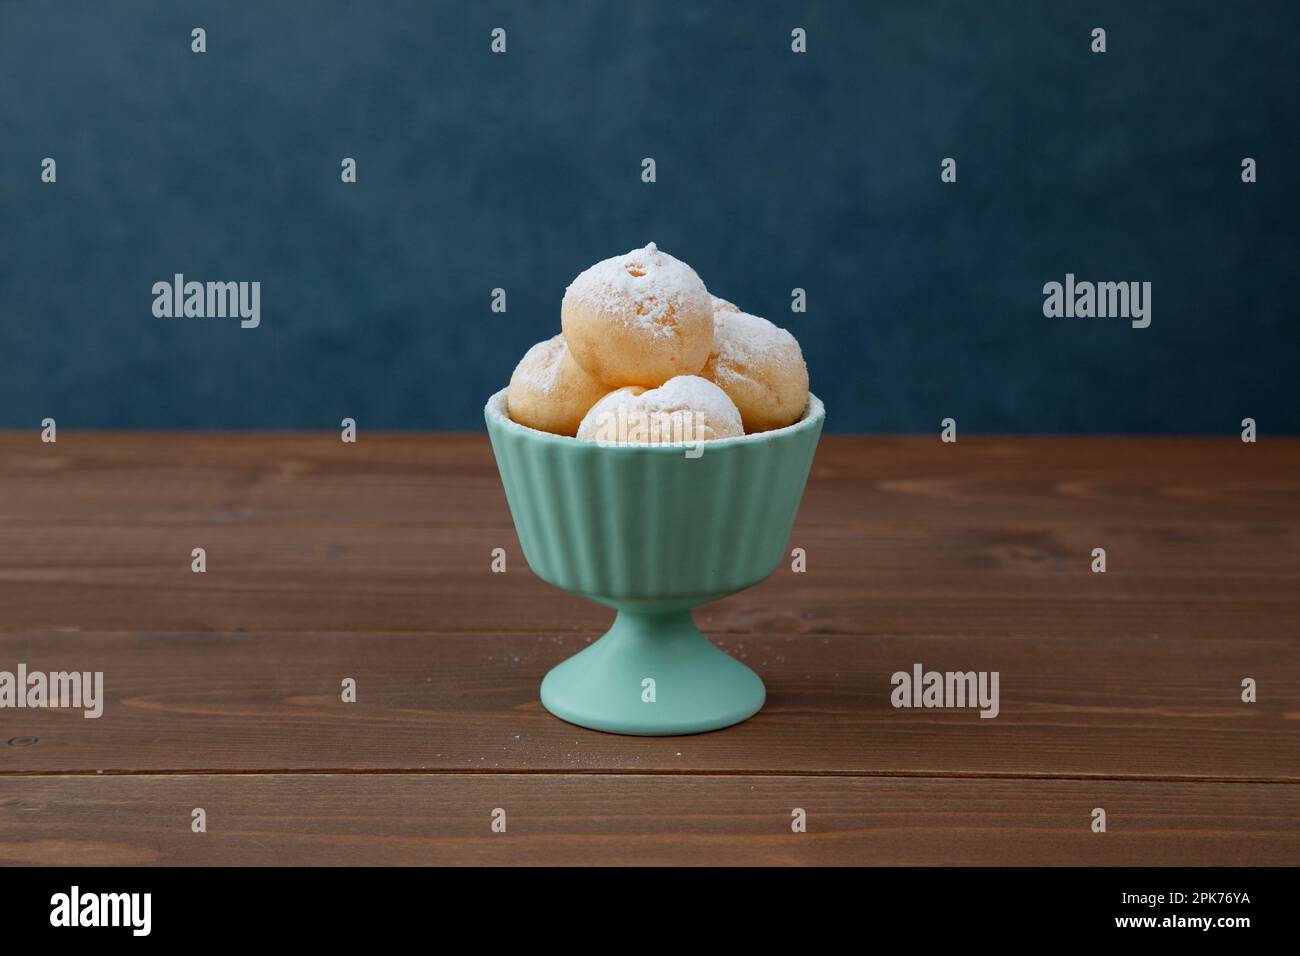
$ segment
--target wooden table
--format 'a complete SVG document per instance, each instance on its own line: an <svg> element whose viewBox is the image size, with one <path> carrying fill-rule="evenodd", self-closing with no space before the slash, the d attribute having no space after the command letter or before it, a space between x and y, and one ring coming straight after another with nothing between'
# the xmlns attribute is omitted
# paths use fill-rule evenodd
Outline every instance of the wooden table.
<svg viewBox="0 0 1300 956"><path fill-rule="evenodd" d="M1162 439L823 438L791 546L807 550L806 573L784 566L765 583L697 613L702 629L764 676L768 706L745 725L697 737L634 739L585 731L550 717L536 696L544 671L603 632L613 613L541 583L523 562L485 435L365 434L352 446L332 434L75 433L46 446L35 432L0 434L0 669L103 671L107 698L100 720L67 710L0 709L0 863L72 864L460 863L1293 864L1300 860L1300 442ZM929 669L999 671L1001 715L981 720L974 710L894 709L890 675L918 663ZM206 549L207 573L191 571L193 548ZM1242 702L1242 679L1257 681L1258 702ZM490 570L495 547L507 551L507 573ZM807 833L791 832L795 807L807 811ZM356 703L341 700L343 679L356 679ZM1090 571L1097 547L1106 549L1107 572ZM206 811L206 833L192 832L193 809ZM492 832L494 809L506 810L506 833ZM1093 832L1094 808L1106 810L1106 833Z"/></svg>

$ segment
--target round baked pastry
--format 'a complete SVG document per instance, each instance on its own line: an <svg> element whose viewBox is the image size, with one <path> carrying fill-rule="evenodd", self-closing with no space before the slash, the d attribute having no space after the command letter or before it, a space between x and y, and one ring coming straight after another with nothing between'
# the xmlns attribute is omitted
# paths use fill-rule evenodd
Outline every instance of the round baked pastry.
<svg viewBox="0 0 1300 956"><path fill-rule="evenodd" d="M528 350L513 372L507 392L507 412L514 421L538 430L574 437L583 417L596 401L607 392L607 388L587 373L571 356L562 333L538 343Z"/></svg>
<svg viewBox="0 0 1300 956"><path fill-rule="evenodd" d="M647 390L634 386L615 390L592 406L578 428L577 438L607 444L661 444L692 443L722 438L743 436L744 432L740 414L731 399L715 384L697 376L677 376L658 388Z"/></svg>
<svg viewBox="0 0 1300 956"><path fill-rule="evenodd" d="M698 374L709 354L713 337L713 301L695 270L652 244L597 263L580 274L567 288L562 304L562 330L574 358L594 377L611 387L634 385L655 388L675 376Z"/></svg>
<svg viewBox="0 0 1300 956"><path fill-rule="evenodd" d="M791 333L762 318L744 312L715 312L715 335L713 349L700 375L715 383L733 400L741 415L747 434L791 425L800 417L807 404L809 383L807 369L798 343Z"/></svg>
<svg viewBox="0 0 1300 956"><path fill-rule="evenodd" d="M726 300L716 296L711 296L713 305L713 312L728 312L737 313L741 311L736 305Z"/></svg>
<svg viewBox="0 0 1300 956"><path fill-rule="evenodd" d="M596 402L589 410L580 422L576 435L580 440L597 441L604 443L617 443L620 430L626 430L631 401L646 391L642 386L626 386L610 392Z"/></svg>

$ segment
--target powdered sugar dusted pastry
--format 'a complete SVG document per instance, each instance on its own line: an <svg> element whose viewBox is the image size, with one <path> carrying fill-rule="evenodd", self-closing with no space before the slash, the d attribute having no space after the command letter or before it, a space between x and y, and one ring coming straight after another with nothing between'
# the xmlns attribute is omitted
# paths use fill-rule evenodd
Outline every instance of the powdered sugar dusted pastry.
<svg viewBox="0 0 1300 956"><path fill-rule="evenodd" d="M643 394L646 390L639 386L627 386L609 392L592 406L581 421L576 434L579 439L591 441L614 441L614 437L606 437L617 432L619 415L626 417L631 400Z"/></svg>
<svg viewBox="0 0 1300 956"><path fill-rule="evenodd" d="M564 336L560 334L531 347L514 370L507 393L507 412L514 421L532 428L561 435L574 436L584 415L608 389L593 378L574 360L567 347Z"/></svg>
<svg viewBox="0 0 1300 956"><path fill-rule="evenodd" d="M747 434L791 425L802 413L808 401L809 378L799 345L791 333L762 318L744 312L715 312L715 335L713 348L701 375L718 385L733 401L740 412Z"/></svg>
<svg viewBox="0 0 1300 956"><path fill-rule="evenodd" d="M615 444L661 444L692 443L722 438L743 436L744 432L740 414L731 399L715 384L697 376L677 376L658 388L647 390L637 387L626 387L610 393L595 404L580 423L577 435L578 439Z"/></svg>
<svg viewBox="0 0 1300 956"><path fill-rule="evenodd" d="M650 245L603 261L582 272L566 290L561 309L563 333L573 356L592 376L612 387L635 385L653 389L676 376L698 374L709 354L714 336L713 301L699 277L688 265Z"/></svg>
<svg viewBox="0 0 1300 956"><path fill-rule="evenodd" d="M715 296L711 296L713 305L713 312L730 312L737 313L741 311L736 305L724 299Z"/></svg>

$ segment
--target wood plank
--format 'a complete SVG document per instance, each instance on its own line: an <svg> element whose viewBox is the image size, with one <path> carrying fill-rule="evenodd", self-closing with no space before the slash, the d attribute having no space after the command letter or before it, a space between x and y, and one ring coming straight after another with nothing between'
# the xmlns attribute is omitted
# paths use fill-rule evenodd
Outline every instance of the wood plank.
<svg viewBox="0 0 1300 956"><path fill-rule="evenodd" d="M1300 659L1292 636L1260 638L1242 629L1202 639L1173 634L1090 634L1072 637L1020 633L975 641L966 636L775 635L726 637L718 642L760 672L769 688L768 704L758 716L725 732L682 738L628 738L581 730L548 715L537 698L544 671L591 640L577 635L366 633L121 633L55 632L0 635L0 669L104 671L107 699L103 717L91 721L72 711L7 710L0 740L0 773L136 770L345 770L628 771L1049 776L1299 782ZM998 670L1002 710L996 719L980 719L975 711L894 709L890 704L891 674L917 663L939 670ZM1259 703L1240 702L1240 680L1248 675L1259 683ZM338 691L345 676L358 680L358 702L344 705Z"/></svg>
<svg viewBox="0 0 1300 956"><path fill-rule="evenodd" d="M57 446L41 446L31 435L0 433L0 630L56 629L438 631L599 633L609 614L535 579L522 560L486 439L480 435L379 435L346 447L333 435L64 433ZM765 583L704 610L705 625L715 633L964 634L968 636L1130 634L1287 636L1300 611L1300 442L1167 439L970 439L948 446L931 439L857 439L831 436L823 441L791 544L808 550L809 572L798 576L784 566ZM488 555L503 546L513 559L508 575L491 574ZM203 577L189 572L190 549L207 548L210 570ZM1091 549L1108 548L1108 574L1089 573Z"/></svg>
<svg viewBox="0 0 1300 956"><path fill-rule="evenodd" d="M896 779L778 776L475 774L260 775L13 777L0 779L0 863L48 865L251 865L486 864L577 865L962 865L1117 865L1292 865L1300 855L1300 787L1289 785L1096 781ZM191 810L199 806L207 812L207 833L191 833ZM791 832L791 813L797 807L807 811L807 833ZM1091 832L1094 807L1106 809L1107 833ZM507 832L489 831L494 808L506 810Z"/></svg>
<svg viewBox="0 0 1300 956"><path fill-rule="evenodd" d="M45 526L0 529L0 631L45 628L179 630L379 630L602 633L611 612L537 580L522 558L513 530L327 528L251 529L230 527L166 528ZM798 575L784 564L764 583L701 610L703 624L716 633L1010 634L1152 634L1286 636L1300 616L1300 564L1289 561L1298 529L1136 531L1118 526L1014 533L992 527L965 531L939 529L796 532L791 541L807 552L808 571ZM1108 574L1091 574L1091 550L1100 545L1108 551ZM489 565L493 547L508 551L507 574L493 574ZM192 548L206 549L207 574L191 573Z"/></svg>
<svg viewBox="0 0 1300 956"><path fill-rule="evenodd" d="M791 543L808 549L808 574L781 569L762 585L699 611L700 625L765 677L770 701L759 717L723 733L671 739L624 738L584 731L551 718L536 699L542 674L606 627L611 613L539 582L523 563L484 435L367 434L347 447L334 434L64 433L53 447L29 433L0 433L0 668L104 670L108 697L103 719L45 710L4 710L0 741L0 862L91 863L1021 863L1293 863L1300 854L1300 749L1294 746L1300 685L1300 441L1215 439L895 439L825 438ZM889 676L918 662L931 669L1000 671L1001 714L893 709ZM499 545L512 556L508 575L490 574L487 557ZM810 833L789 833L790 807L810 810ZM487 813L506 805L510 834L490 834ZM211 833L189 833L190 807L208 809ZM209 573L189 573L189 550L208 548ZM1090 832L1092 806L1106 806L1111 832ZM1091 548L1107 548L1108 574L1088 572ZM1259 703L1239 701L1241 678L1259 681ZM358 679L358 703L339 701L341 678Z"/></svg>
<svg viewBox="0 0 1300 956"><path fill-rule="evenodd" d="M7 522L34 524L268 524L440 526L510 525L488 439L481 433L364 433L356 445L343 445L335 432L63 432L57 444L41 444L35 432L0 431L0 482L6 493L0 507ZM894 438L824 435L819 447L802 513L810 525L879 520L905 527L921 520L980 525L992 517L977 508L995 509L999 523L1103 516L1122 524L1212 520L1296 523L1299 519L1300 439L1267 438L1252 446L1231 438L995 438L965 437L953 445L930 438Z"/></svg>

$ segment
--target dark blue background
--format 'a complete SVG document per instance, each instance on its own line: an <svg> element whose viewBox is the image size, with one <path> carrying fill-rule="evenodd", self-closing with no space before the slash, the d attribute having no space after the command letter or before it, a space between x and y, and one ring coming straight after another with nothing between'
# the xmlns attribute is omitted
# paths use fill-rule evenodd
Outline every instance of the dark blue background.
<svg viewBox="0 0 1300 956"><path fill-rule="evenodd" d="M481 406L532 342L557 332L563 288L587 264L652 240L694 266L712 290L796 333L834 430L934 432L948 415L966 432L1236 432L1242 416L1257 417L1262 434L1298 431L1300 259L1300 5L1292 3L743 3L53 2L0 1L0 425L33 427L47 415L66 427L333 427L350 415L364 428L481 428ZM234 320L154 319L150 286L177 271L197 280L261 280L262 328L242 331ZM1070 271L1085 279L1152 281L1153 326L1134 331L1125 320L1045 319L1041 287ZM341 157L358 158L359 183L340 183ZM490 54L489 30L508 29L509 53ZM790 53L791 27L807 28L809 53ZM206 27L209 53L190 53L191 27ZM958 184L939 182L942 157L958 159ZM1092 27L1107 28L1109 53L1089 52ZM808 313L790 314L790 289L807 288ZM1258 159L1259 183L1241 184L1242 157ZM44 156L58 160L58 184L38 181ZM490 312L490 289L507 288L509 312ZM640 182L642 157L657 159L658 183Z"/></svg>

